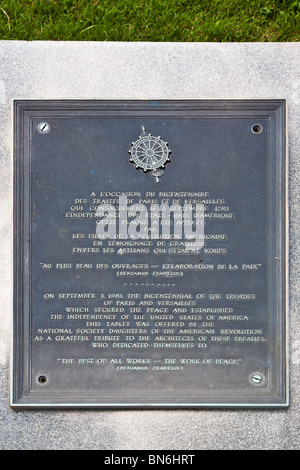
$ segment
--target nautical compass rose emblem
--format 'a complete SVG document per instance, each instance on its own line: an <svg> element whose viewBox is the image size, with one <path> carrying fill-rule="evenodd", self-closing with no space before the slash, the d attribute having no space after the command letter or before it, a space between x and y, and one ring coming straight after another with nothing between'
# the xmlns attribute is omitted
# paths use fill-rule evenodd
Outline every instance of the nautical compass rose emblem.
<svg viewBox="0 0 300 470"><path fill-rule="evenodd" d="M169 156L171 151L168 147L168 143L163 141L160 136L154 136L147 133L145 127L142 125L142 132L138 139L134 142L132 142L130 150L128 151L131 156L130 162L134 163L136 168L141 168L144 172L151 171L152 176L155 177L157 183L159 183L159 179L164 173L164 165L170 160Z"/></svg>

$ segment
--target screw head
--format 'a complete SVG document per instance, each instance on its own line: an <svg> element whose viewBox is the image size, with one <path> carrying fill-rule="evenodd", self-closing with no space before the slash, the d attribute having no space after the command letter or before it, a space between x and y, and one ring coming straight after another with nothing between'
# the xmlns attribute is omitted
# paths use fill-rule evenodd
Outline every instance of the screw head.
<svg viewBox="0 0 300 470"><path fill-rule="evenodd" d="M251 129L252 133L256 134L260 134L262 132L263 128L261 124L255 124L253 125L252 125Z"/></svg>
<svg viewBox="0 0 300 470"><path fill-rule="evenodd" d="M47 378L45 375L42 375L38 377L38 381L40 384L44 384L46 383L48 379Z"/></svg>
<svg viewBox="0 0 300 470"><path fill-rule="evenodd" d="M251 381L255 384L261 384L263 380L263 376L259 373L255 373L251 375Z"/></svg>
<svg viewBox="0 0 300 470"><path fill-rule="evenodd" d="M50 128L50 125L46 122L41 122L38 126L38 128L39 132L44 133L45 133L49 132Z"/></svg>

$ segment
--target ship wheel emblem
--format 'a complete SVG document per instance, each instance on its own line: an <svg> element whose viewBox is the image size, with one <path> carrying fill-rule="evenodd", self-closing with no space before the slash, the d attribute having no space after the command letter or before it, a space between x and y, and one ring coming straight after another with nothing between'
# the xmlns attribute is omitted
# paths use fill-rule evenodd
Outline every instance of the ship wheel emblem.
<svg viewBox="0 0 300 470"><path fill-rule="evenodd" d="M171 150L168 147L168 143L163 141L160 136L154 136L147 133L145 127L142 125L142 132L138 139L134 142L132 142L130 150L128 151L131 156L130 162L134 163L136 168L141 168L144 172L151 171L152 176L155 178L157 183L159 183L159 179L164 173L164 169L165 165L170 159Z"/></svg>

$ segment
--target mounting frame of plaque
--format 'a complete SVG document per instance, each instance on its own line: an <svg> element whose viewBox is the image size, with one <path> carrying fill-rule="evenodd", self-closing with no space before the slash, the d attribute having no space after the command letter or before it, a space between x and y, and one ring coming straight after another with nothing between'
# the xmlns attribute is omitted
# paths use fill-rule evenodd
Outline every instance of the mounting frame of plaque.
<svg viewBox="0 0 300 470"><path fill-rule="evenodd" d="M71 100L15 100L14 105L14 283L13 345L11 376L11 406L17 408L281 408L288 406L287 309L288 260L287 251L287 193L286 102L282 99L261 100L129 100L125 101ZM42 232L34 224L42 223L43 230L47 230L47 217L60 217L64 209L63 204L81 195L76 190L67 201L67 189L57 184L56 197L42 215L38 200L35 185L43 187L46 202L52 194L47 192L56 176L71 169L66 159L68 145L74 150L78 144L79 152L74 154L74 166L83 153L85 158L101 145L97 140L97 126L104 126L106 134L111 126L117 141L124 140L124 153L118 154L132 178L132 190L136 191L144 185L152 184L154 189L189 191L188 185L178 186L176 166L176 159L186 158L187 171L192 172L188 154L193 155L193 134L168 137L168 128L182 123L182 130L205 123L208 137L203 139L203 168L211 178L210 189L216 187L216 197L230 198L229 193L218 195L218 187L225 178L230 179L237 167L234 147L235 131L222 141L222 146L231 148L232 160L232 174L228 171L216 178L215 185L208 161L211 157L209 142L213 145L214 135L210 127L212 122L222 134L222 126L234 124L230 129L245 129L245 140L266 132L262 155L265 155L265 188L254 187L253 193L254 203L261 202L265 194L265 214L267 218L263 226L262 247L257 247L260 253L266 245L266 266L263 278L267 286L263 303L267 305L266 316L267 355L255 358L255 364L261 364L267 374L261 375L260 367L246 368L251 373L244 388L230 387L230 380L237 383L241 366L211 366L216 378L209 381L210 372L201 367L189 369L180 385L176 387L178 374L159 372L161 380L151 370L141 379L142 372L105 370L108 386L102 386L101 379L104 369L100 367L79 367L75 358L76 365L53 361L53 371L49 365L49 357L57 352L59 356L70 357L68 347L49 336L52 350L48 355L45 335L38 332L36 315L45 315L39 296L45 292L44 273L36 267L53 259L47 255L47 247L39 237ZM150 132L157 136L155 125L160 123L162 140L168 140L173 152L165 174L157 186L154 178L134 168L127 153L132 140L136 140L141 126L145 124ZM44 135L53 145L53 157L56 162L53 167L41 164ZM221 346L230 358L234 348L238 350L237 357L243 356L240 362L252 360L243 353L241 346L232 343ZM83 175L73 177L82 180L83 193L100 189ZM76 345L74 350L79 346L83 357L100 357L103 351L92 351L89 346ZM52 271L53 275L49 279L49 292L54 291L64 274ZM66 231L63 227L56 240L58 253ZM116 153L102 170L116 166ZM201 388L201 379L194 379L198 372L209 385ZM83 138L82 130L89 122L94 124ZM214 356L213 347L209 345L213 352L206 356L199 350L198 358ZM142 353L141 357L153 358L153 352ZM252 168L259 182L259 175L260 167ZM181 352L176 351L176 363L180 364ZM76 122L78 139L75 145L76 135L72 126ZM106 188L118 189L110 180ZM238 211L237 195L231 198ZM50 306L48 314L61 311ZM206 187L203 177L198 191ZM258 316L258 329L265 319ZM215 271L210 275L213 283L217 275ZM264 345L252 345L263 352ZM55 386L52 376L61 379ZM224 278L226 283L232 274L228 272ZM66 256L63 244L61 262ZM254 152L262 152L254 143ZM62 320L63 329L70 325ZM36 254L46 253L40 260ZM51 140L56 134L60 134L56 141ZM91 141L91 148L82 147ZM162 357L173 355L164 351ZM235 330L243 329L245 325L239 325ZM52 152L47 148L47 159ZM152 376L156 386L151 387ZM56 321L53 331L59 328ZM216 165L217 160L213 160L211 166ZM89 177L94 178L91 168ZM80 231L77 225L73 232ZM64 135L64 122L67 130ZM118 126L122 127L119 136ZM214 149L215 155L220 147ZM248 274L254 279L255 274Z"/></svg>

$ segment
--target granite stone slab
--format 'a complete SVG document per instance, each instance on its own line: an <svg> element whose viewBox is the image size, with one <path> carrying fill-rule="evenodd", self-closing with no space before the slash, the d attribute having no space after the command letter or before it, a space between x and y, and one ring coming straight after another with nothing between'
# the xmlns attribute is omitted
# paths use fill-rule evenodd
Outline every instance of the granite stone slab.
<svg viewBox="0 0 300 470"><path fill-rule="evenodd" d="M298 239L299 209L299 160L300 50L299 43L159 43L40 42L0 41L0 127L1 131L0 174L1 261L0 270L0 307L1 324L0 347L1 386L0 405L0 449L124 449L190 449L299 449L299 394L300 330L298 311L299 301L299 243ZM14 99L283 99L287 100L288 116L290 268L289 297L289 343L290 407L285 410L195 410L73 411L14 411L9 407L12 305L12 109Z"/></svg>

